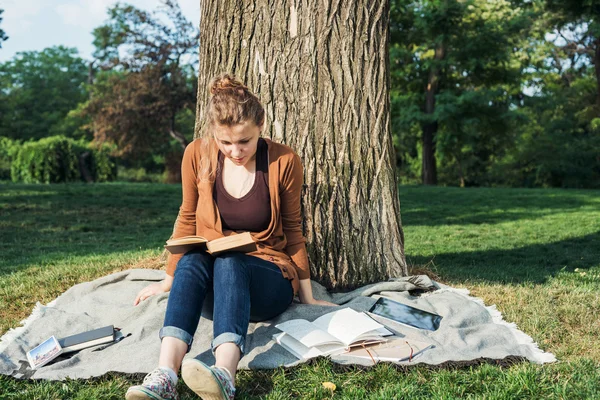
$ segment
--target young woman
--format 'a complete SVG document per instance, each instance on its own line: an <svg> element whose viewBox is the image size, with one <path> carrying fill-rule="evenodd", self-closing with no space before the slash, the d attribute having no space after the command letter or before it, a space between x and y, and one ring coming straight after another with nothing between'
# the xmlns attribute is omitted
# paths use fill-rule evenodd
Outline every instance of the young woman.
<svg viewBox="0 0 600 400"><path fill-rule="evenodd" d="M134 305L155 294L170 291L164 324L159 335L162 340L158 368L146 376L142 384L128 389L126 399L176 399L177 372L182 368L182 376L186 384L203 399L234 399L236 367L242 355L249 321L268 320L285 311L296 293L302 303L328 305L334 304L314 299L310 284L308 259L302 229L300 198L303 181L303 171L300 159L290 147L260 137L265 124L265 112L257 97L237 79L227 74L214 79L210 86L211 96L207 112L208 128L204 138L195 140L186 148L182 163L182 182L183 198L173 234L174 238L190 235L200 235L210 240L244 231L250 232L257 243L258 251L247 254L232 252L214 257L203 251L191 251L183 255L169 255L166 280L148 286L138 293ZM216 361L215 366L209 366L196 359L189 358L182 362L191 345L207 294L214 296L214 338L211 345Z"/></svg>

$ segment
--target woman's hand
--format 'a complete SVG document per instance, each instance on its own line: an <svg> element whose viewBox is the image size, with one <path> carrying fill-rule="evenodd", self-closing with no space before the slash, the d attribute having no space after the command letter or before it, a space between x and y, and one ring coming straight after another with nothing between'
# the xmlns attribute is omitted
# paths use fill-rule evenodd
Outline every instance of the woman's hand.
<svg viewBox="0 0 600 400"><path fill-rule="evenodd" d="M319 300L312 298L312 299L305 303L306 304L318 305L327 306L337 306L339 305L323 300Z"/></svg>
<svg viewBox="0 0 600 400"><path fill-rule="evenodd" d="M172 276L167 275L163 281L151 284L147 286L138 293L134 301L133 305L136 306L141 302L154 295L170 291L172 284L173 280Z"/></svg>
<svg viewBox="0 0 600 400"><path fill-rule="evenodd" d="M300 302L304 304L308 304L328 306L337 306L336 304L323 300L314 299L312 292L312 288L311 284L310 279L300 279L299 282L299 290L298 294Z"/></svg>

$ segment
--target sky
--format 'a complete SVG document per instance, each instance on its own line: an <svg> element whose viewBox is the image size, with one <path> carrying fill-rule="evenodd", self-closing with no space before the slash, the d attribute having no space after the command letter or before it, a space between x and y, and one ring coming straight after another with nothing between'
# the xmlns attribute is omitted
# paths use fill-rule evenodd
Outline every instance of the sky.
<svg viewBox="0 0 600 400"><path fill-rule="evenodd" d="M38 51L51 46L60 45L77 48L81 57L89 60L94 49L92 43L93 38L91 33L94 28L101 25L107 18L107 8L115 4L117 0L0 0L0 9L4 9L0 26L10 38L3 43L0 52L0 63L12 59L17 52L26 51ZM200 16L200 0L179 0L179 4L187 18L197 27ZM154 10L161 4L160 0L127 0L122 2L147 10Z"/></svg>

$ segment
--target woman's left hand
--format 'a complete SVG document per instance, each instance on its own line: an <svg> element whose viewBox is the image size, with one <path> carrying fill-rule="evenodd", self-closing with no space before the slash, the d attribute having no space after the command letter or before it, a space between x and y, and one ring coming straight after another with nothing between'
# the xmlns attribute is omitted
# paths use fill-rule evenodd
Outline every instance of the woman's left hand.
<svg viewBox="0 0 600 400"><path fill-rule="evenodd" d="M136 296L133 305L136 306L141 302L154 295L169 292L171 288L173 280L173 277L167 275L163 281L151 284L142 289Z"/></svg>
<svg viewBox="0 0 600 400"><path fill-rule="evenodd" d="M336 306L338 305L324 300L318 300L313 298L312 288L310 279L303 279L299 281L299 289L298 296L301 303L306 304L318 305L327 306Z"/></svg>
<svg viewBox="0 0 600 400"><path fill-rule="evenodd" d="M339 305L323 300L318 300L313 298L305 303L306 304L316 305L329 306L337 306Z"/></svg>

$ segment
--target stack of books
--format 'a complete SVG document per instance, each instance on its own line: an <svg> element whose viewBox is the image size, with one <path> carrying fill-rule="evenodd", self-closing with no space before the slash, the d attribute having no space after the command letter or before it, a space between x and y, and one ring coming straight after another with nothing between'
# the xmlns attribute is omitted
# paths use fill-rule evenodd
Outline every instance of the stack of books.
<svg viewBox="0 0 600 400"><path fill-rule="evenodd" d="M27 358L32 369L36 369L42 367L62 354L73 352L93 346L114 342L116 337L116 332L113 325L109 325L104 327L58 339L52 336L33 349L27 352Z"/></svg>

